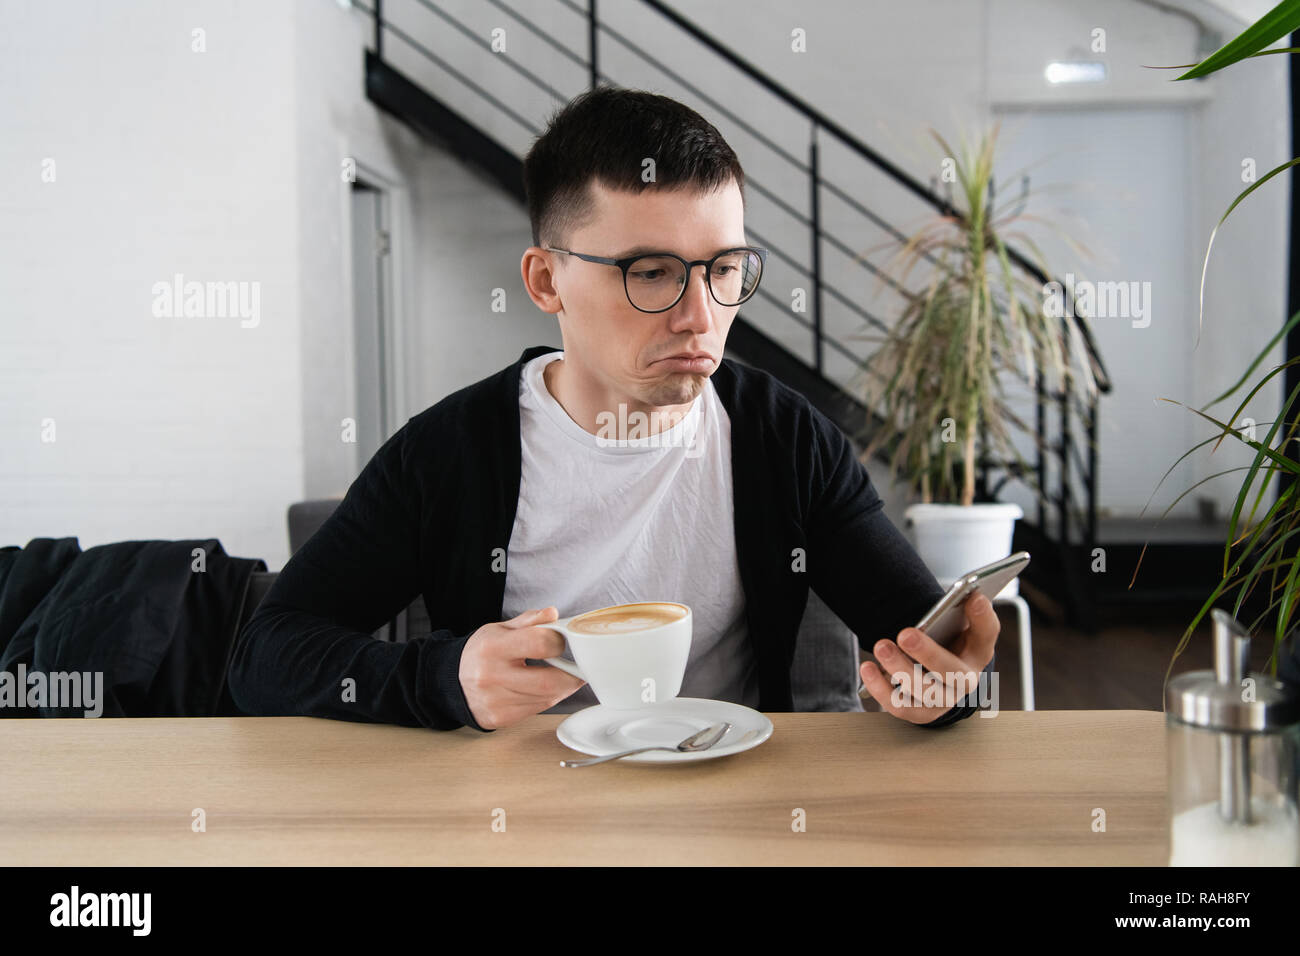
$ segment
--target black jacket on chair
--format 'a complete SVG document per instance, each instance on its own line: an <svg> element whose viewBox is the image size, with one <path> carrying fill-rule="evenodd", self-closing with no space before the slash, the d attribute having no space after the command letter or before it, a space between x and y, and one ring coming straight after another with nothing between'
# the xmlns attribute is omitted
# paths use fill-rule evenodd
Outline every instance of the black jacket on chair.
<svg viewBox="0 0 1300 956"><path fill-rule="evenodd" d="M0 548L0 670L9 673L10 688L15 687L20 663L27 675L102 672L102 716L218 716L239 714L227 691L225 678L233 642L245 614L244 603L252 573L267 570L263 560L229 557L217 539L124 541L81 550L76 538L35 538L24 548ZM16 706L0 700L0 717L84 716L82 707ZM29 690L16 703L29 703Z"/></svg>

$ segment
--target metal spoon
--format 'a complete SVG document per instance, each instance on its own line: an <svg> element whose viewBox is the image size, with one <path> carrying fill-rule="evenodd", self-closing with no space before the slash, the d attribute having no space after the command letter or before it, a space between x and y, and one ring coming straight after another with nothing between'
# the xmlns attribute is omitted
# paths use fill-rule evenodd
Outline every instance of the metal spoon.
<svg viewBox="0 0 1300 956"><path fill-rule="evenodd" d="M691 735L675 746L651 746L579 761L560 760L561 767L583 767L647 751L664 750L679 752L696 752L706 750L716 744L734 726L728 722L721 722Z"/></svg>

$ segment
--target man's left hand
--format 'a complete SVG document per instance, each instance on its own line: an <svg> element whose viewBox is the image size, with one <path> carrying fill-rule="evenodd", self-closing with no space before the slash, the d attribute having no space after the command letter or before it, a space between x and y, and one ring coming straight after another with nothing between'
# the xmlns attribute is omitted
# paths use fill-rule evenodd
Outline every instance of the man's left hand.
<svg viewBox="0 0 1300 956"><path fill-rule="evenodd" d="M947 650L917 628L906 628L899 632L897 641L880 640L872 650L880 665L868 660L860 665L860 672L865 686L883 710L901 719L917 724L930 723L951 709L966 696L974 694L980 674L993 658L996 640L1000 631L1000 621L988 598L977 593L963 604L968 624ZM925 705L922 698L937 695L937 687L931 686L938 677L943 683L942 701ZM925 678L913 691L918 665L937 676ZM901 682L897 690L892 682Z"/></svg>

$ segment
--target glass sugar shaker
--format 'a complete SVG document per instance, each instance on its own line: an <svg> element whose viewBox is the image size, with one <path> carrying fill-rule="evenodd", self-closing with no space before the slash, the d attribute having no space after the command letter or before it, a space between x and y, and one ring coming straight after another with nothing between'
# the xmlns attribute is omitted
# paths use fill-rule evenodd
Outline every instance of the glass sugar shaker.
<svg viewBox="0 0 1300 956"><path fill-rule="evenodd" d="M1297 813L1297 756L1300 751L1300 695L1288 685L1266 675L1248 673L1250 635L1229 613L1217 608L1212 610L1215 669L1190 672L1169 681L1165 701L1168 753L1171 866L1300 866L1300 817Z"/></svg>

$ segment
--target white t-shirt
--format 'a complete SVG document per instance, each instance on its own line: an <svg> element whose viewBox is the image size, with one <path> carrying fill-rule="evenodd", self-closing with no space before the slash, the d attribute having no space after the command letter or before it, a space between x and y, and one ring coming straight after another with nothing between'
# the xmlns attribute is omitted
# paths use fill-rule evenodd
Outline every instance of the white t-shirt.
<svg viewBox="0 0 1300 956"><path fill-rule="evenodd" d="M528 609L555 605L561 618L609 605L649 600L672 601L688 605L693 613L692 645L679 696L723 700L757 708L759 697L757 668L747 636L734 533L730 420L710 380L681 422L650 437L622 441L591 434L573 421L546 388L542 371L548 362L563 358L563 352L549 352L525 363L520 382L521 472L518 506L509 545L503 612L506 620ZM588 684L545 713L571 713L598 702Z"/></svg>

